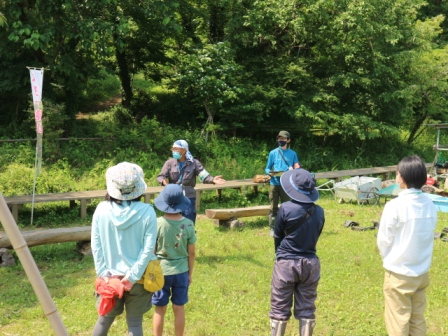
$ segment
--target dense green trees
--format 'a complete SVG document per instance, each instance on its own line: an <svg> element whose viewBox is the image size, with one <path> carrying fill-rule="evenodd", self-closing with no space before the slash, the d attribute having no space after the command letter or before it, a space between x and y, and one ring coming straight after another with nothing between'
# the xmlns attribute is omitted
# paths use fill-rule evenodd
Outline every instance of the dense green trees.
<svg viewBox="0 0 448 336"><path fill-rule="evenodd" d="M207 133L219 130L236 135L249 128L256 133L253 126L262 124L277 128L285 127L298 132L311 129L324 138L335 137L341 140L361 141L391 136L405 130L409 143L417 137L423 124L429 121L446 121L447 107L447 56L446 39L448 26L445 17L448 7L442 1L402 0L321 0L315 1L264 0L256 1L234 0L198 1L190 0L99 0L80 2L73 0L52 1L10 0L0 2L0 61L3 70L0 74L0 125L18 126L27 118L25 112L29 103L27 66L46 67L44 98L65 105L65 112L69 118L64 132L70 133L70 126L88 81L99 76L101 68L117 74L121 83L124 107L134 110L135 95L132 79L135 74L142 73L157 85L165 87L170 92L158 100L156 92L147 92L148 102L139 105L139 113L151 117L156 114L151 102L157 101L159 110L176 102L177 110L170 115L170 123L187 119L191 125L204 126Z"/></svg>

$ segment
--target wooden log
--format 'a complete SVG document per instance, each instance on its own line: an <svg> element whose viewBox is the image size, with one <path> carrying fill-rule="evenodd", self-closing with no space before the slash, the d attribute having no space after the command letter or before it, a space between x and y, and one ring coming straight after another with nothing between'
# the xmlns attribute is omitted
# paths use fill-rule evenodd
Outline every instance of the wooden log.
<svg viewBox="0 0 448 336"><path fill-rule="evenodd" d="M29 247L47 244L70 242L86 241L90 241L91 237L91 226L86 226L84 227L58 228L56 229L34 230L26 231L21 231L22 235L26 242ZM0 232L0 248L12 249L12 245L8 237L5 232Z"/></svg>
<svg viewBox="0 0 448 336"><path fill-rule="evenodd" d="M206 214L208 218L222 220L228 220L232 218L248 217L255 216L263 216L269 214L270 206L268 205L264 205L260 206L257 206L241 208L225 209L206 209Z"/></svg>

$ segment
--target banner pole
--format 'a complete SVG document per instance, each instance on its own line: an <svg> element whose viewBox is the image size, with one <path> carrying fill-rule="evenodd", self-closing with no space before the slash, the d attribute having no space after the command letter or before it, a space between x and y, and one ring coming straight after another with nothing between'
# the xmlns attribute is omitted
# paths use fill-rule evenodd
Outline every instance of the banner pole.
<svg viewBox="0 0 448 336"><path fill-rule="evenodd" d="M35 201L34 203L35 197L36 184L37 172L37 168L38 154L37 141L36 143L36 149L34 170L33 187L32 197L31 212L31 226L33 225L34 211L34 207Z"/></svg>
<svg viewBox="0 0 448 336"><path fill-rule="evenodd" d="M36 186L36 181L37 177L40 173L41 169L42 155L42 140L43 134L42 115L43 111L42 100L43 80L44 74L44 68L37 69L32 67L27 67L30 73L31 87L35 117L36 125L36 152L34 170L33 189L31 211L31 225L33 225L34 215L35 198Z"/></svg>
<svg viewBox="0 0 448 336"><path fill-rule="evenodd" d="M57 336L67 336L69 335L66 329L54 303L51 297L47 287L33 258L26 242L17 226L17 225L13 217L1 192L0 193L0 220L11 243L18 256L37 297L54 331Z"/></svg>

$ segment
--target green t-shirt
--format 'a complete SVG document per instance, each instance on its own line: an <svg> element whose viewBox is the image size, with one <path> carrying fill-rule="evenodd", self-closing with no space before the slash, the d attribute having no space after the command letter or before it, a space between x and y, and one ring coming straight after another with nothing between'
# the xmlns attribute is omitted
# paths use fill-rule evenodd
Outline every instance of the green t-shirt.
<svg viewBox="0 0 448 336"><path fill-rule="evenodd" d="M196 237L194 225L192 221L184 217L179 220L168 220L162 216L157 219L157 235L156 254L161 264L164 275L171 275L180 274L188 271L188 244L194 244L197 238Z"/></svg>

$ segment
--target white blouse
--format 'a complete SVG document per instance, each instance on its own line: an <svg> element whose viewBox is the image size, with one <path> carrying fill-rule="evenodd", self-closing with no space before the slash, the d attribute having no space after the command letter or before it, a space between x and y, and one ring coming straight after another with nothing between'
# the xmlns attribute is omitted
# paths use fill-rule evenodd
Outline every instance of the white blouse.
<svg viewBox="0 0 448 336"><path fill-rule="evenodd" d="M431 199L418 189L410 188L399 193L398 197L386 203L381 219L377 237L377 244L380 254L383 259L383 265L385 269L402 275L413 277L419 276L428 272L431 264L434 240L434 232L437 220L437 211Z"/></svg>

